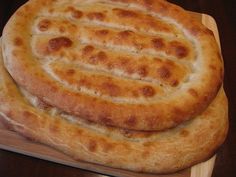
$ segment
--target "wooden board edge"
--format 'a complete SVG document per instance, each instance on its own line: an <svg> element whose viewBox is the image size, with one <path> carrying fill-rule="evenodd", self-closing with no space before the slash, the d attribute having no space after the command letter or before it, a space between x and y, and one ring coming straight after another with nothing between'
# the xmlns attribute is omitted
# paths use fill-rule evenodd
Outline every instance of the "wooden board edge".
<svg viewBox="0 0 236 177"><path fill-rule="evenodd" d="M203 24L214 33L214 36L218 45L219 45L220 51L221 49L220 38L218 29L217 24L214 18L211 16L207 14L203 14L201 15L202 17L202 24Z"/></svg>
<svg viewBox="0 0 236 177"><path fill-rule="evenodd" d="M216 155L214 155L211 159L207 161L196 165L191 168L191 173L190 177L211 177L214 166L215 161L216 157Z"/></svg>

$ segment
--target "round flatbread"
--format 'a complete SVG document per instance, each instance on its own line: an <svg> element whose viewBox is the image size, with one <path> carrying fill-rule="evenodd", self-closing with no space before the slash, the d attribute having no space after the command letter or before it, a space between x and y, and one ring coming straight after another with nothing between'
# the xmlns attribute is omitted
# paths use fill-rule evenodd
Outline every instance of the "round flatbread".
<svg viewBox="0 0 236 177"><path fill-rule="evenodd" d="M176 126L182 122L190 119L203 112L215 97L222 83L223 71L223 66L220 53L212 32L189 15L186 11L179 7L163 0L149 1L141 0L31 0L16 11L7 24L3 32L3 53L5 66L14 79L19 85L49 104L59 108L66 112L94 122L135 130L162 130Z"/></svg>
<svg viewBox="0 0 236 177"><path fill-rule="evenodd" d="M184 123L175 128L160 132L147 132L122 130L117 128L99 125L94 123L88 122L81 119L76 119L72 116L60 111L55 111L56 108L48 107L36 97L31 95L25 91L21 92L2 65L2 60L0 57L0 120L19 133L34 140L51 146L71 156L75 159L101 164L112 167L126 169L141 172L164 173L174 172L193 165L210 157L225 139L228 129L227 100L222 88L214 101L210 105L205 112L191 120Z"/></svg>

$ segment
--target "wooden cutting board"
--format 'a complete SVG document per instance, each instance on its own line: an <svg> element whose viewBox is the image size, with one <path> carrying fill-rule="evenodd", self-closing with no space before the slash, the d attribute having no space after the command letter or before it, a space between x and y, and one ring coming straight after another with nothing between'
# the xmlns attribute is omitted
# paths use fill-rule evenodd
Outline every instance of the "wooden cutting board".
<svg viewBox="0 0 236 177"><path fill-rule="evenodd" d="M4 126L0 124L0 148L3 149L15 152L34 157L66 165L82 169L90 170L91 171L109 175L127 177L139 176L150 177L210 177L213 169L215 160L215 155L209 160L205 162L201 163L190 168L179 172L174 174L164 175L145 174L141 173L136 173L125 170L123 170L107 167L100 165L89 163L81 161L76 161L67 156L62 153L55 150L47 146L30 141L14 132L7 130ZM201 20L203 24L213 31L217 41L220 47L219 36L216 23L214 19L210 16L205 14L199 14L191 12L193 16L199 20Z"/></svg>

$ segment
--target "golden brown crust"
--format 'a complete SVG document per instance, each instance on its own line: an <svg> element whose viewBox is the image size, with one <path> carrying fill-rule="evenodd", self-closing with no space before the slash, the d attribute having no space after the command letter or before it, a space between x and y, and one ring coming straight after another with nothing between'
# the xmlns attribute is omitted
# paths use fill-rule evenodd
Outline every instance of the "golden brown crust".
<svg viewBox="0 0 236 177"><path fill-rule="evenodd" d="M25 136L40 142L51 146L66 153L76 159L84 160L90 162L106 165L111 167L127 169L133 171L159 173L167 173L177 171L195 164L210 157L224 140L228 129L227 108L227 99L222 88L215 99L210 105L205 112L193 119L175 128L160 132L140 132L120 130L116 128L109 127L81 121L76 122L67 120L66 116L54 115L50 115L45 106L37 108L32 105L20 92L12 79L3 67L2 60L0 57L0 120L10 125L11 128ZM134 122L130 119L131 124Z"/></svg>
<svg viewBox="0 0 236 177"><path fill-rule="evenodd" d="M51 105L55 106L69 113L100 123L136 130L161 130L175 126L201 113L215 97L222 83L223 67L218 47L213 36L212 32L196 21L186 12L181 8L162 0L121 0L117 1L107 0L97 0L87 1L77 0L71 1L31 0L15 12L3 31L3 52L5 65L16 82ZM69 68L71 64L75 65L80 72L81 66L88 71L102 73L112 79L117 78L121 82L87 86L86 81L92 81L87 79L80 83L74 85L68 84L73 68ZM69 74L62 79L52 71L48 64L53 61L61 62L61 59L69 69ZM131 82L127 87L132 90L126 93L120 88L125 86L125 78L131 81L147 85L139 89L133 87ZM85 53L89 60L84 60L72 54L84 55L79 43L88 43L89 47L85 48ZM123 57L128 54L129 59L122 62L116 56L118 52ZM146 56L147 60L141 60L139 64L136 54ZM157 58L164 61L151 66L151 62ZM155 65L158 69L154 74L154 69L148 69ZM125 63L129 60L135 64ZM47 43L39 44L46 39ZM78 49L78 53L72 53ZM139 23L141 18L143 22Z"/></svg>

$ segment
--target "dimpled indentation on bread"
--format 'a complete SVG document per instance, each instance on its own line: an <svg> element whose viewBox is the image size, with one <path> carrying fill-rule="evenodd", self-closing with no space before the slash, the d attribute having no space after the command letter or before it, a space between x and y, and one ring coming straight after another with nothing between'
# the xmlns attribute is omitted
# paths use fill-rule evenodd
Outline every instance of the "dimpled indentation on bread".
<svg viewBox="0 0 236 177"><path fill-rule="evenodd" d="M35 20L32 33L33 37L32 49L34 53L39 59L47 73L65 86L77 91L113 101L132 103L138 103L154 101L163 98L168 94L175 91L175 87L182 84L194 69L192 65L193 60L197 60L197 55L191 40L185 38L183 32L174 25L142 10L125 7L115 3L105 4L102 2L87 2L83 4L73 4L69 3L56 8L54 12L46 11L42 11ZM63 42L70 41L71 46L62 46ZM142 21L143 26L138 24ZM67 72L72 70L75 72ZM53 43L50 41L57 41ZM62 42L57 39L63 40Z"/></svg>

